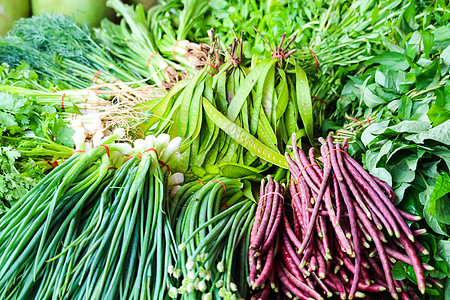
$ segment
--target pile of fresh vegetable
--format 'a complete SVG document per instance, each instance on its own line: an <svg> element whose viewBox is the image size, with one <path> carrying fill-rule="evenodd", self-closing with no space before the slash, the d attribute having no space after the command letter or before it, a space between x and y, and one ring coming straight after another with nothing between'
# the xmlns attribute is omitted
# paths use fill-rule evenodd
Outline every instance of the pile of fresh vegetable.
<svg viewBox="0 0 450 300"><path fill-rule="evenodd" d="M147 10L115 0L107 0L107 5L116 11L120 23L104 19L99 27L91 29L64 15L46 15L19 20L0 42L0 296L4 299L329 299L446 299L450 292L450 203L450 127L450 5L444 1L372 0L296 1L246 1L164 0Z"/></svg>
<svg viewBox="0 0 450 300"><path fill-rule="evenodd" d="M273 291L284 294L289 298L296 297L300 299L321 299L328 297L337 296L341 299L365 298L367 294L388 291L392 297L404 299L417 298L413 287L404 280L394 279L391 270L396 261L411 265L416 279L408 278L418 286L419 293L425 294L425 289L442 288L442 282L426 275L435 270L433 266L422 262L418 255L426 257L430 252L416 239L425 232L423 229L412 232L405 222L419 221L420 217L409 214L395 208L393 204L394 194L389 185L366 172L347 152L347 139L343 144L335 143L330 135L327 140L321 139L321 168L316 161L314 147L309 150L309 158L297 145L293 136L293 159L286 153L291 172L290 187L290 202L288 206L284 205L283 186L269 178L264 190L264 180L261 185L260 198L250 238L249 257L250 272L249 277L250 284L256 292L252 299L269 299Z"/></svg>

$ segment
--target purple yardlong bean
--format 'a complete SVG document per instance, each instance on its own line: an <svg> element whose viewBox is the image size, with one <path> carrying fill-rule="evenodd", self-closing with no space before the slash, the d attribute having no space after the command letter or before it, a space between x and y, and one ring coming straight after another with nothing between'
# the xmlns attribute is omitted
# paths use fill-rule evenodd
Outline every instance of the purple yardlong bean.
<svg viewBox="0 0 450 300"><path fill-rule="evenodd" d="M318 266L318 274L319 278L325 278L326 274L326 270L324 258L323 257L318 249L316 249L315 255L317 260Z"/></svg>
<svg viewBox="0 0 450 300"><path fill-rule="evenodd" d="M313 281L311 277L306 277L306 279L305 279L308 286L312 288L313 289L315 289L315 286ZM309 276L310 276L309 272L308 275Z"/></svg>
<svg viewBox="0 0 450 300"><path fill-rule="evenodd" d="M285 247L283 243L281 243L280 247L282 260L287 269L297 278L301 280L304 278L294 261L294 259L290 256L288 251L286 247Z"/></svg>
<svg viewBox="0 0 450 300"><path fill-rule="evenodd" d="M318 194L320 190L320 180L315 180L311 178L308 172L312 172L311 171L309 167L306 167L310 164L308 162L305 166L302 162L299 155L299 151L304 154L303 151L298 149L296 145L294 146L293 152L296 165L295 171L299 173L297 178L302 177L306 180L305 181L311 190ZM287 161L291 161L289 165L291 166L292 162L292 160L288 154L285 154L286 157L289 157ZM314 179L318 179L317 175L315 173Z"/></svg>
<svg viewBox="0 0 450 300"><path fill-rule="evenodd" d="M287 269L282 267L283 266L279 266L280 269L289 281L302 291L315 299L323 299L323 298L320 294L310 287L304 282L301 281L292 274Z"/></svg>
<svg viewBox="0 0 450 300"><path fill-rule="evenodd" d="M329 298L333 296L332 292L329 289L324 282L316 273L312 273L314 279L324 292L326 294L327 298Z"/></svg>
<svg viewBox="0 0 450 300"><path fill-rule="evenodd" d="M379 187L383 189L390 201L393 202L395 201L395 194L391 186L377 177L370 174L371 178L377 183Z"/></svg>
<svg viewBox="0 0 450 300"><path fill-rule="evenodd" d="M335 274L329 274L330 279L331 279L334 284L336 288L336 290L339 294L341 299L346 299L347 297L345 287L343 283L340 280Z"/></svg>
<svg viewBox="0 0 450 300"><path fill-rule="evenodd" d="M398 210L398 211L402 217L404 219L410 221L417 222L421 220L421 217L419 216L413 215L400 210Z"/></svg>
<svg viewBox="0 0 450 300"><path fill-rule="evenodd" d="M359 283L358 285L358 289L361 291L367 292L371 292L375 293L382 292L386 290L386 287L377 284L373 284L369 286L362 283Z"/></svg>
<svg viewBox="0 0 450 300"><path fill-rule="evenodd" d="M398 299L398 296L394 286L394 282L392 277L391 270L384 248L384 246L381 241L377 234L377 230L370 221L360 209L359 207L355 207L356 213L363 224L371 235L380 256L380 260L384 271L384 275L388 286L388 289L394 299Z"/></svg>
<svg viewBox="0 0 450 300"><path fill-rule="evenodd" d="M311 240L311 244L306 248L302 254L303 254L302 261L301 259L300 267L303 268L310 259L312 255L313 251L313 246L312 244L313 240Z"/></svg>
<svg viewBox="0 0 450 300"><path fill-rule="evenodd" d="M311 298L309 297L302 292L292 283L289 280L285 275L278 265L276 267L276 272L279 277L280 280L283 285L282 287L286 288L289 291L294 295L299 298L301 299L305 299L307 300ZM324 298L320 298L318 299L322 299Z"/></svg>
<svg viewBox="0 0 450 300"><path fill-rule="evenodd" d="M310 262L310 266L312 271L316 271L318 267L318 264L317 259L314 254L314 250L312 250L311 253Z"/></svg>
<svg viewBox="0 0 450 300"><path fill-rule="evenodd" d="M278 193L283 194L283 193L280 189L280 185L278 182L274 181L275 189L272 200L272 204L270 208L270 214L269 219L264 235L263 242L263 246L267 243L269 236L272 232L273 231L272 229L274 224L280 207L279 202L279 201L283 200L279 197ZM260 252L264 253L264 250Z"/></svg>
<svg viewBox="0 0 450 300"><path fill-rule="evenodd" d="M293 210L294 218L293 216L294 226L294 232L297 237L301 237L302 236L301 227L299 220L301 220L300 212L299 211L298 207L293 204L292 206Z"/></svg>
<svg viewBox="0 0 450 300"><path fill-rule="evenodd" d="M309 165L309 163L303 164L302 161L301 154L305 155L304 154L303 150L299 149L297 146L295 133L293 133L292 138L292 140L294 159L298 166L298 167L302 169L308 165ZM313 190L317 193L319 193L320 186L319 182L321 181L319 180L315 180L314 182L313 178L310 178L309 174L307 169L304 169L302 174L305 173L305 175L304 176L311 188Z"/></svg>
<svg viewBox="0 0 450 300"><path fill-rule="evenodd" d="M345 281L343 282L349 282L349 278L347 274L346 273L344 268L340 268L338 272L335 274L338 275Z"/></svg>
<svg viewBox="0 0 450 300"><path fill-rule="evenodd" d="M269 299L269 298L271 291L270 285L266 285L261 294L257 299L258 300L262 300Z"/></svg>
<svg viewBox="0 0 450 300"><path fill-rule="evenodd" d="M350 259L346 257L345 259L344 257L344 264L345 266L350 272L355 273L355 267ZM365 269L361 269L361 275L362 279L366 285L370 285L371 284L370 281L369 276L366 270Z"/></svg>
<svg viewBox="0 0 450 300"><path fill-rule="evenodd" d="M326 209L328 211L331 223L335 225L332 227L334 227L337 239L338 239L343 251L352 256L353 252L353 251L350 246L347 239L346 239L342 226L339 225L336 218L331 201L331 197L329 191L329 189L327 189L324 200ZM325 154L327 149L326 142L321 148L321 152L325 157L324 153ZM332 178L335 175L331 174L330 174ZM327 159L328 163L331 160Z"/></svg>
<svg viewBox="0 0 450 300"><path fill-rule="evenodd" d="M328 287L332 289L332 290L337 292L337 287L334 283L329 276L327 277L322 281L328 286Z"/></svg>
<svg viewBox="0 0 450 300"><path fill-rule="evenodd" d="M256 260L254 260L254 250L249 250L249 257L251 254L252 260L250 260L250 264L249 281L252 286L256 278L257 270L256 266L257 264Z"/></svg>
<svg viewBox="0 0 450 300"><path fill-rule="evenodd" d="M357 228L355 213L355 208L348 192L347 187L344 182L338 180L339 187L342 194L342 199L343 199L349 215L350 224L350 228L353 242L353 246L355 250L355 258L356 262L355 263L356 267L355 269L354 280L352 286L350 290L349 299L352 299L355 295L359 280L361 271L361 254L360 243ZM337 168L339 168L337 164L333 164L333 172ZM333 146L331 141L331 145L329 140L329 146ZM335 152L331 148L330 151Z"/></svg>
<svg viewBox="0 0 450 300"><path fill-rule="evenodd" d="M296 253L292 247L288 237L285 231L281 231L281 245L284 245L289 255L292 259L292 260L299 270L302 272L303 267L301 267L301 262L299 258Z"/></svg>
<svg viewBox="0 0 450 300"><path fill-rule="evenodd" d="M308 219L309 221L310 215L308 212L308 208L311 207L311 201L312 197L311 192L308 187L307 184L303 178L300 178L299 181L299 186L298 184L299 190L297 191L301 192L301 196L302 210L304 214L303 216L304 218L303 220L305 225L303 230L306 230L307 225L306 223Z"/></svg>
<svg viewBox="0 0 450 300"><path fill-rule="evenodd" d="M269 282L272 289L276 292L277 292L277 286L275 280L275 267L272 267L269 275Z"/></svg>
<svg viewBox="0 0 450 300"><path fill-rule="evenodd" d="M320 215L320 214L319 212L316 220L316 226L315 224L316 229L316 233L318 238L321 239L323 236L323 234L320 221L318 220L322 218Z"/></svg>
<svg viewBox="0 0 450 300"><path fill-rule="evenodd" d="M410 265L413 266L413 265L412 261L410 257L401 253L400 252L388 247L385 247L386 253L388 256L405 263ZM422 268L430 271L434 270L434 267L425 263L421 262Z"/></svg>
<svg viewBox="0 0 450 300"><path fill-rule="evenodd" d="M326 142L327 144L327 148L323 148L327 152L326 157L324 157L325 160L328 155L331 159L331 164L333 172L335 175L338 182L342 182L344 179L342 174L340 168L337 167L338 165L334 143L333 143L331 135L329 135L326 141L324 139L320 140L323 144L324 146Z"/></svg>
<svg viewBox="0 0 450 300"><path fill-rule="evenodd" d="M423 294L425 293L425 285L424 270L421 262L413 246L410 241L405 235L406 234L402 233L399 239L411 261L416 275L418 287L419 291Z"/></svg>
<svg viewBox="0 0 450 300"><path fill-rule="evenodd" d="M274 256L274 247L271 247L268 252L266 258L266 262L265 260L264 266L259 276L253 284L251 289L255 290L258 286L261 286L269 277L270 273L274 266L273 260Z"/></svg>
<svg viewBox="0 0 450 300"><path fill-rule="evenodd" d="M301 253L304 249L309 241L310 238L312 233L317 215L321 205L322 199L324 195L327 185L328 181L331 171L331 165L329 165L325 160L324 170L324 174L316 200L314 206L314 210L310 218L310 220L308 224L308 227L302 242L301 248L299 249L299 253ZM305 179L306 177L306 172L305 174Z"/></svg>
<svg viewBox="0 0 450 300"><path fill-rule="evenodd" d="M399 293L401 294L399 294L402 300L411 300L410 296L407 292L403 291L401 292Z"/></svg>
<svg viewBox="0 0 450 300"><path fill-rule="evenodd" d="M336 221L335 226L338 226L339 224L342 213L341 200L337 180L335 176L332 176L333 184L333 193L335 198L336 208Z"/></svg>
<svg viewBox="0 0 450 300"><path fill-rule="evenodd" d="M385 227L389 235L392 236L393 234L393 230L390 224L391 221L392 222L395 222L393 218L390 214L386 207L383 204L383 206L386 212L387 210L387 215L390 220L390 223L388 220L387 220L385 216L374 202L370 200L370 198L364 190L360 185L356 185L358 189L362 195L365 202L368 206L372 214L372 218L376 226L379 230L382 230L383 226Z"/></svg>
<svg viewBox="0 0 450 300"><path fill-rule="evenodd" d="M332 259L331 255L330 258L327 260L326 258L326 254L325 252L324 245L322 243L318 243L316 244L319 252L320 252L321 256L323 256L325 259L326 260L324 261L328 261Z"/></svg>
<svg viewBox="0 0 450 300"><path fill-rule="evenodd" d="M303 151L299 149L300 162L303 166L302 168L303 172L306 172L313 182L319 187L322 180L323 174L320 174L321 176L317 173L310 162ZM312 148L311 147L310 152L311 154L311 148L314 156L314 149Z"/></svg>
<svg viewBox="0 0 450 300"><path fill-rule="evenodd" d="M256 212L255 217L251 231L250 238L250 243L252 243L253 242L260 224L265 202L264 203L265 198L261 199L261 197L264 193L265 178L261 180L260 189L260 200L258 204Z"/></svg>
<svg viewBox="0 0 450 300"><path fill-rule="evenodd" d="M344 138L342 144L342 148L345 149L343 148L348 147L348 138ZM349 152L347 150L344 151Z"/></svg>
<svg viewBox="0 0 450 300"><path fill-rule="evenodd" d="M321 224L322 236L322 241L325 251L325 255L323 256L327 259L331 259L331 253L329 245L329 239L328 235L327 224L325 218L321 217L319 217L319 223Z"/></svg>
<svg viewBox="0 0 450 300"><path fill-rule="evenodd" d="M343 171L343 162L342 153L339 151L334 151L333 140L330 134L328 137L328 146L331 153L331 158L333 172L337 176L339 188L342 193L342 197L346 206L348 214L349 214L350 226L353 241L353 245L355 254L355 267L354 278L349 294L349 299L353 299L356 292L361 273L361 253L360 244L357 227L356 221L355 210L355 206L349 195L346 184L340 180L340 177L345 178L348 185L351 180L350 180ZM338 143L337 146L336 150L340 150ZM363 208L359 208L364 212ZM335 158L333 161L333 156Z"/></svg>
<svg viewBox="0 0 450 300"><path fill-rule="evenodd" d="M427 231L426 229L419 229L414 231L413 232L414 236L417 236L425 234Z"/></svg>
<svg viewBox="0 0 450 300"><path fill-rule="evenodd" d="M270 176L268 176L268 183L266 187L265 193L264 195L260 195L260 200L262 197L266 198L264 214L263 214L260 225L258 228L257 233L254 239L250 244L250 248L253 249L257 249L259 248L263 241L265 230L267 226L268 222L269 224L270 209L272 205L272 200L274 196L273 194L268 194L273 192L274 190L274 182Z"/></svg>
<svg viewBox="0 0 450 300"><path fill-rule="evenodd" d="M298 232L296 232L297 236L297 237L301 237L303 231L305 226L304 219L304 215L301 213L304 213L303 205L302 204L300 195L299 190L296 185L293 178L291 178L290 191L292 203L292 206L294 210L294 220L298 222L299 228ZM301 184L298 184L299 189Z"/></svg>
<svg viewBox="0 0 450 300"><path fill-rule="evenodd" d="M324 210L320 210L318 214L319 216L328 217L330 216L328 212L329 211ZM346 213L344 213L343 212L342 217L348 218L348 214ZM313 210L314 209L310 208L309 207L308 212L312 212Z"/></svg>
<svg viewBox="0 0 450 300"><path fill-rule="evenodd" d="M322 169L318 166L317 161L315 157L315 152L314 148L310 148L309 151L309 161L312 166L313 169L318 175L320 179L320 181L323 177L323 173Z"/></svg>
<svg viewBox="0 0 450 300"><path fill-rule="evenodd" d="M282 218L282 215L284 215L283 208L284 204L284 200L282 196L275 194L274 196L280 199L277 202L278 206L276 209L276 213L274 217L275 221L273 223L272 227L268 236L267 239L263 245L261 249L261 253L265 253L273 243L277 232L278 232L279 225ZM283 189L281 186L281 194L283 193Z"/></svg>
<svg viewBox="0 0 450 300"><path fill-rule="evenodd" d="M371 236L367 233L367 231L363 225L360 220L357 220L357 222L358 226L366 240L370 242L371 240L372 242L372 240Z"/></svg>
<svg viewBox="0 0 450 300"><path fill-rule="evenodd" d="M298 179L300 176L300 169L296 162L294 161L293 161L288 152L285 152L285 156L288 163L288 164L290 171L294 178L298 180Z"/></svg>
<svg viewBox="0 0 450 300"><path fill-rule="evenodd" d="M256 270L260 270L262 267L262 257L260 256L259 255L256 259Z"/></svg>
<svg viewBox="0 0 450 300"><path fill-rule="evenodd" d="M344 157L347 170L349 171L353 178L358 184L369 196L366 201L373 211L376 208L380 211L377 215L382 221L391 236L391 234L387 228L392 228L393 233L398 237L400 235L400 231L395 220L393 215L390 210L382 200L378 196L372 188L364 179L353 165L347 160L348 156ZM386 222L383 222L383 218L385 218ZM373 205L369 204L373 201ZM376 211L373 212L377 213Z"/></svg>
<svg viewBox="0 0 450 300"><path fill-rule="evenodd" d="M429 276L425 279L428 281L442 289L444 288L444 286L441 281L435 278L429 277Z"/></svg>
<svg viewBox="0 0 450 300"><path fill-rule="evenodd" d="M370 245L366 239L364 235L360 235L361 243L365 248L369 249L370 247Z"/></svg>
<svg viewBox="0 0 450 300"><path fill-rule="evenodd" d="M283 224L284 230L281 232L285 233L290 240L294 245L296 248L300 247L301 243L292 230L292 229L285 214L283 212L282 216L283 220Z"/></svg>
<svg viewBox="0 0 450 300"><path fill-rule="evenodd" d="M376 188L377 186L374 180L372 179L367 171L352 158L348 155L344 156L348 162L353 165L360 174L362 179L367 183L366 185L369 190L373 191L378 194L379 198L388 208L396 220L398 225L402 228L403 231L409 239L413 242L414 240L414 236L404 220L391 201L387 197L380 188ZM398 235L395 236L399 237Z"/></svg>
<svg viewBox="0 0 450 300"><path fill-rule="evenodd" d="M340 144L336 144L336 149L337 167L339 167L339 169L345 181L354 197L353 198L367 216L370 219L372 219L371 214L364 202L363 203L362 197L355 185L353 181L350 177L345 168L341 151Z"/></svg>

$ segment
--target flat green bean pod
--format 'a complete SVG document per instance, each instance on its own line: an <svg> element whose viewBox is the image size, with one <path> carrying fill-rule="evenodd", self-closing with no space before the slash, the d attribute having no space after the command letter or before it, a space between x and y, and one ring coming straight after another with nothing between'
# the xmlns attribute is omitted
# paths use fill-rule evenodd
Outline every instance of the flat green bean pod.
<svg viewBox="0 0 450 300"><path fill-rule="evenodd" d="M285 157L271 149L266 146L253 136L232 122L215 109L207 99L203 99L203 106L210 119L214 121L216 125L242 146L264 160L272 163L280 167L288 169L288 166Z"/></svg>

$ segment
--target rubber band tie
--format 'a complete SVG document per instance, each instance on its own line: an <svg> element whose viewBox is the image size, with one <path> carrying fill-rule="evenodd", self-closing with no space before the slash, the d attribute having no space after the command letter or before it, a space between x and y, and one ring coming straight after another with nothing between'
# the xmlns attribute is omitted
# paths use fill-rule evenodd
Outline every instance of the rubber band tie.
<svg viewBox="0 0 450 300"><path fill-rule="evenodd" d="M225 185L222 181L218 180L212 180L209 182L217 182L221 183L224 189L224 196L226 196L226 186Z"/></svg>
<svg viewBox="0 0 450 300"><path fill-rule="evenodd" d="M108 157L110 156L110 152L108 147L105 145L100 145L96 147L104 147L106 150Z"/></svg>

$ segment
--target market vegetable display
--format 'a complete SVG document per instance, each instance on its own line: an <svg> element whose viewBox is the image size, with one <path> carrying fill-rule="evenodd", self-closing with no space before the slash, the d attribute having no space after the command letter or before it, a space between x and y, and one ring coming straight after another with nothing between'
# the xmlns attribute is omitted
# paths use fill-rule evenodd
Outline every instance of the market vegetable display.
<svg viewBox="0 0 450 300"><path fill-rule="evenodd" d="M99 28L88 28L63 15L47 15L20 20L0 42L0 249L0 297L6 299L350 299L446 299L450 286L448 196L449 190L449 107L450 7L442 1L363 0L305 1L162 1L146 11L141 5L131 6L117 0L109 0L105 3L117 13L118 24L104 18Z"/></svg>

